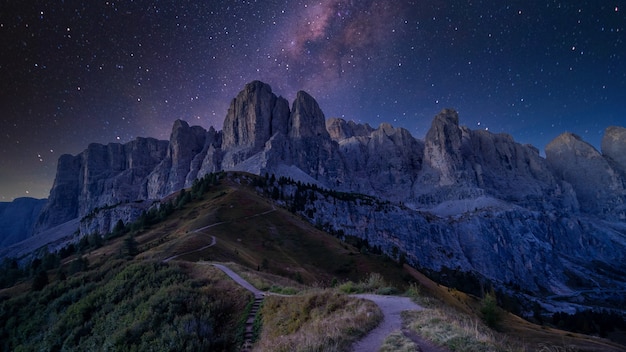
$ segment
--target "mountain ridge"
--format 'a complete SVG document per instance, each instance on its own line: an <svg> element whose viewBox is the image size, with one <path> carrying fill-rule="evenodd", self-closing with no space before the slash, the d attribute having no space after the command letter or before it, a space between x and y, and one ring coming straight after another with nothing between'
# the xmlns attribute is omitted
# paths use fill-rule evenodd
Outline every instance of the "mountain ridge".
<svg viewBox="0 0 626 352"><path fill-rule="evenodd" d="M565 133L546 146L546 159L540 156L537 148L515 142L510 135L470 129L460 125L458 112L446 108L436 115L424 140L415 139L407 130L384 123L377 128L339 119L326 119L315 99L305 92L298 92L291 109L284 98L276 96L266 83L255 81L248 84L231 102L223 130L206 129L178 120L174 123L169 142L142 137L125 144L92 144L81 154L61 156L54 185L35 227L36 234L69 221L80 221L79 236L109 233L120 219L127 224L165 197L193 184L194 180L208 173L222 170L251 172L260 175L273 174L334 191L360 193L394 205L389 207L371 206L364 201L354 206L320 194L304 206L303 212L311 222L326 226L327 230L361 237L391 253L395 250L405 255L412 264L436 272L450 270L478 276L504 288L518 287L534 294L565 296L580 289L614 286L626 289L626 277L608 274L626 264L626 160L622 157L626 151L626 135L620 127L607 128L601 153L578 137ZM296 195L297 187L281 189L282 194ZM593 296L586 301L591 304L601 298Z"/></svg>

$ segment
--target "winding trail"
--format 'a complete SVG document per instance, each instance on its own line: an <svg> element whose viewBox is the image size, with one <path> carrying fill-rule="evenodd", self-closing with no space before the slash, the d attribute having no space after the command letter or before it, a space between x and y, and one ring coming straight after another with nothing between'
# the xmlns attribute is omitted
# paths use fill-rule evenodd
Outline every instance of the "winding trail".
<svg viewBox="0 0 626 352"><path fill-rule="evenodd" d="M265 293L259 290L240 276L229 268L221 264L213 263L209 264L219 269L232 279L238 284L251 292L257 297L264 297Z"/></svg>
<svg viewBox="0 0 626 352"><path fill-rule="evenodd" d="M373 301L380 308L383 314L383 321L362 339L354 343L352 348L353 352L375 352L379 350L387 336L396 331L402 331L405 336L413 341L418 347L418 351L425 352L445 352L449 350L437 346L419 336L415 332L403 329L402 323L401 312L406 311L418 311L426 309L406 297L377 295L373 294L357 294L349 296ZM242 351L250 351L252 337L251 326L258 311L261 302L265 296L269 294L258 289L232 270L224 265L216 263L201 262L201 264L212 265L220 270L241 286L254 294L255 302L247 322L246 339ZM213 241L208 245L169 257L162 261L165 263L187 254L198 252L216 245L216 237L211 235ZM215 226L221 225L228 222L219 222L191 231L200 232ZM270 213L276 210L273 206L271 210L242 218L249 219Z"/></svg>
<svg viewBox="0 0 626 352"><path fill-rule="evenodd" d="M377 304L383 313L383 321L374 329L368 333L365 337L354 344L352 349L356 352L375 352L379 350L387 336L394 332L402 329L401 311L417 311L425 309L417 304L407 297L391 296L384 296L372 294L359 294L350 296L369 300Z"/></svg>
<svg viewBox="0 0 626 352"><path fill-rule="evenodd" d="M201 232L212 227L218 226L224 224L238 220L243 219L249 219L268 214L277 210L273 205L271 209L267 211L249 216L231 220L229 221L225 221L219 222L190 231L193 233ZM204 246L200 248L174 255L163 260L162 262L166 263L170 261L185 255L201 251L216 245L216 236L212 236L212 242L208 245Z"/></svg>

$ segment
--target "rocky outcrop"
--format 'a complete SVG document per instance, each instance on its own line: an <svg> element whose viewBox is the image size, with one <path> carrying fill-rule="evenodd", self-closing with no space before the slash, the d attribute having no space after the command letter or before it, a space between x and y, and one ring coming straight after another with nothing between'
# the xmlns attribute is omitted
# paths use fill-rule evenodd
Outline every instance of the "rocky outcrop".
<svg viewBox="0 0 626 352"><path fill-rule="evenodd" d="M288 157L283 160L277 160L275 157L269 165L269 171L281 164L291 164L297 167L316 180L320 181L324 184L334 185L344 180L343 163L339 155L337 143L331 140L325 124L326 119L317 102L306 92L299 91L293 103L288 126L287 143L278 144L276 140L272 142L273 148L278 150L281 145L283 150L278 153Z"/></svg>
<svg viewBox="0 0 626 352"><path fill-rule="evenodd" d="M57 170L55 179L47 203L39 217L36 223L34 232L36 233L63 223L78 217L79 213L79 203L80 191L83 187L80 181L81 177L82 159L81 155L74 156L66 154L60 157L57 164Z"/></svg>
<svg viewBox="0 0 626 352"><path fill-rule="evenodd" d="M456 184L463 179L462 174L463 159L461 154L461 150L463 134L459 124L459 117L456 111L449 109L445 109L435 116L430 128L426 135L424 143L424 162L427 168L423 182L432 184L436 186L448 186Z"/></svg>
<svg viewBox="0 0 626 352"><path fill-rule="evenodd" d="M424 140L415 139L407 130L383 123L376 128L340 119L326 119L316 100L305 92L298 92L290 110L285 99L276 96L267 84L256 81L245 86L230 105L222 131L192 126L178 119L174 124L169 142L141 138L127 144L91 145L78 156L62 155L50 199L38 219L37 229L45 229L75 218L82 219L79 233L107 232L118 220L131 221L155 201L192 184L196 178L221 170L241 170L259 174L274 174L338 191L366 194L370 197L356 203L319 194L305 213L315 224L327 224L329 229L361 237L391 253L395 247L416 265L434 271L447 269L472 273L505 287L517 285L525 290L558 294L572 292L571 277L578 278L588 286L591 282L619 286L625 284L605 273L618 272L617 264L624 262L625 176L626 134L621 127L608 128L602 143L603 155L573 134L563 134L546 146L546 158L542 158L536 148L515 142L510 135L471 130L460 125L457 111L445 109L436 115ZM372 205L372 199L381 199L379 203ZM593 269L598 262L603 270Z"/></svg>
<svg viewBox="0 0 626 352"><path fill-rule="evenodd" d="M141 199L142 191L145 187L147 177L164 158L169 143L150 138L138 138L126 144L113 143L108 145L92 144L82 153L76 156L64 155L59 159L56 178L47 203L40 215L35 228L36 233L76 218L83 217L97 207L106 207L134 200Z"/></svg>
<svg viewBox="0 0 626 352"><path fill-rule="evenodd" d="M279 133L287 134L289 115L289 106L286 100L273 94L270 85L257 81L247 84L244 88L231 103L224 122L222 149L225 153L222 162L223 169L232 169L237 165L262 150L265 144L274 134Z"/></svg>
<svg viewBox="0 0 626 352"><path fill-rule="evenodd" d="M187 177L191 172L198 173L191 169L192 162L197 155L205 149L205 143L207 139L207 131L198 126L190 127L187 122L180 120L175 120L166 154L147 178L146 192L142 195L141 199L157 199L176 191L186 186Z"/></svg>
<svg viewBox="0 0 626 352"><path fill-rule="evenodd" d="M47 201L46 199L25 198L17 198L11 202L0 202L0 248L4 248L8 246L21 241L29 237L33 234L34 226L41 211Z"/></svg>
<svg viewBox="0 0 626 352"><path fill-rule="evenodd" d="M232 102L221 131L192 126L181 120L175 121L169 142L141 138L127 144L91 145L78 157L64 156L61 160L56 182L51 193L51 200L38 221L37 229L49 227L76 217L84 217L91 209L138 200L158 199L191 185L196 178L219 170L241 170L259 174L272 173L344 191L363 193L393 201L400 201L417 209L433 210L445 203L450 210L459 202L466 204L481 199L495 199L540 211L565 210L577 213L582 206L585 212L620 218L624 208L623 203L624 128L610 127L603 141L604 156L590 150L584 143L566 152L572 143L555 141L547 148L548 159L542 158L535 147L516 143L511 136L479 130L475 131L459 125L458 112L446 108L436 115L424 141L415 139L407 130L382 123L377 129L341 119L326 119L315 99L305 92L299 91L290 110L286 100L275 95L268 84L256 81L246 85ZM576 156L585 150L594 157ZM577 172L578 167L588 171Z"/></svg>
<svg viewBox="0 0 626 352"><path fill-rule="evenodd" d="M345 181L341 186L344 190L380 196L383 195L387 199L398 201L404 201L412 198L412 189L421 169L424 147L423 143L411 136L407 130L402 128L395 128L388 124L384 123L374 130L368 125L360 125L340 119L330 119L327 123L327 127L332 138L339 144L340 154L343 158L347 177Z"/></svg>
<svg viewBox="0 0 626 352"><path fill-rule="evenodd" d="M626 179L626 127L611 126L606 129L601 145L602 154L616 171L620 172L622 179Z"/></svg>
<svg viewBox="0 0 626 352"><path fill-rule="evenodd" d="M310 199L300 214L319 226L340 236L353 236L365 240L369 246L398 259L402 256L411 264L432 273L451 285L464 285L463 290L477 289L476 294L480 294L481 283L487 283L501 290L509 290L520 293L519 287L537 297L566 297L586 292L577 300L581 305L604 301L602 294L610 297L620 293L626 285L626 277L607 273L619 273L626 257L626 230L622 224L604 222L599 223L587 217L578 217L574 214L531 211L521 207L487 208L452 217L438 217L397 205L376 201L366 197L337 197L326 192L309 190L314 196L300 197ZM288 195L296 189L285 186L280 193Z"/></svg>
<svg viewBox="0 0 626 352"><path fill-rule="evenodd" d="M626 192L622 178L611 166L608 160L601 155L594 147L584 141L577 135L570 133L563 133L552 141L546 147L546 160L557 177L571 184L575 192L581 210L587 213L618 219L626 220Z"/></svg>
<svg viewBox="0 0 626 352"><path fill-rule="evenodd" d="M354 137L367 137L372 133L374 129L368 124L358 124L353 121L345 121L344 119L336 118L330 118L326 120L326 129L332 139L339 143L349 138Z"/></svg>
<svg viewBox="0 0 626 352"><path fill-rule="evenodd" d="M294 102L293 101L292 111L289 120L288 133L288 137L292 139L312 138L319 137L322 139L329 139L330 137L325 124L326 119L318 104L313 97L303 91L299 91Z"/></svg>
<svg viewBox="0 0 626 352"><path fill-rule="evenodd" d="M539 152L534 146L517 144L509 134L495 134L482 130L468 132L467 144L463 146L464 169L469 170L473 177L472 184L479 188L484 189L488 194L500 199L513 202L519 205L536 209L547 209L556 208L578 211L578 204L574 193L569 185L561 182L555 178L544 158L540 157Z"/></svg>

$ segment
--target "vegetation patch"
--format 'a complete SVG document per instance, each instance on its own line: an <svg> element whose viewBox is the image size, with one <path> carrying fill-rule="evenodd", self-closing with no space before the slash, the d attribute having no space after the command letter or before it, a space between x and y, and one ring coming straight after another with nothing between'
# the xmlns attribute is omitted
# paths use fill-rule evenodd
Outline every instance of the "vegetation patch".
<svg viewBox="0 0 626 352"><path fill-rule="evenodd" d="M419 311L403 312L403 318L407 322L407 326L425 338L439 345L447 347L452 351L522 351L523 349L517 348L509 341L500 341L495 337L494 332L484 325L480 320L476 318L442 306L436 309L430 309Z"/></svg>
<svg viewBox="0 0 626 352"><path fill-rule="evenodd" d="M379 351L380 352L409 352L420 351L419 347L415 343L405 336L400 331L396 331L388 336L384 341Z"/></svg>
<svg viewBox="0 0 626 352"><path fill-rule="evenodd" d="M375 327L382 319L382 314L377 306L373 302L349 297L344 295L325 290L300 296L288 297L269 296L265 299L261 312L263 321L260 341L255 348L260 351L338 351L347 350L353 342L357 340Z"/></svg>
<svg viewBox="0 0 626 352"><path fill-rule="evenodd" d="M50 284L39 291L32 291L3 301L0 305L0 330L1 350L115 350L119 351L140 350L227 350L237 346L234 326L243 312L246 301L241 299L246 293L230 294L212 289L211 280L222 280L221 273L216 273L214 278L209 277L201 281L191 279L182 267L153 262L130 263L117 261L101 268ZM231 292L237 292L238 288L230 286Z"/></svg>

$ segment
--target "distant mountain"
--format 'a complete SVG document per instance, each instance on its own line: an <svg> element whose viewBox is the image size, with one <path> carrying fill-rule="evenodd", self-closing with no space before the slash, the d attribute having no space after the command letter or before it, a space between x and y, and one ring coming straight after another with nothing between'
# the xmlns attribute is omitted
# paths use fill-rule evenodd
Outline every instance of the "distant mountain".
<svg viewBox="0 0 626 352"><path fill-rule="evenodd" d="M24 240L32 235L34 229L34 225L41 211L46 203L46 199L38 199L23 197L25 198L18 198L11 202L0 202L0 249L7 247L13 244Z"/></svg>
<svg viewBox="0 0 626 352"><path fill-rule="evenodd" d="M119 220L129 222L164 197L192 184L195 179L208 173L221 170L244 171L260 175L274 174L322 189L367 195L376 201L351 202L319 194L303 206L303 213L310 221L338 234L356 236L396 257L401 255L412 264L445 278L458 280L469 277L512 291L591 304L607 300L613 308L624 302L620 293L626 290L626 180L626 128L610 126L604 135L601 153L577 136L569 133L559 136L546 147L546 159L540 156L537 147L516 143L510 135L470 129L459 124L459 115L447 108L436 115L424 140L415 139L407 130L382 123L378 128L333 118L327 120L315 100L305 92L298 92L291 108L284 98L275 96L268 84L255 81L248 84L232 101L221 131L189 125L181 120L175 121L169 142L142 137L126 144L92 145L77 156L64 155L59 159L57 176L48 201L37 220L35 233L39 233L70 221L80 221L79 234L108 233ZM294 187L280 191L285 194L296 192Z"/></svg>

